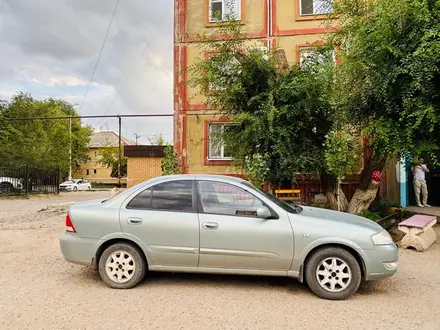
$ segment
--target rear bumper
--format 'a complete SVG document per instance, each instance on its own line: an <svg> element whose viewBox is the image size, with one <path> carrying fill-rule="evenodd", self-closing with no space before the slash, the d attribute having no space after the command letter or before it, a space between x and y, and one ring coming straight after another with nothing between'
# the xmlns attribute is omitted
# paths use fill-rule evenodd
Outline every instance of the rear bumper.
<svg viewBox="0 0 440 330"><path fill-rule="evenodd" d="M363 250L366 255L365 266L366 270L365 279L368 280L376 280L385 278L393 276L397 271L398 265L398 247L394 244L388 244L390 245L376 246L374 250Z"/></svg>
<svg viewBox="0 0 440 330"><path fill-rule="evenodd" d="M97 239L93 239L83 238L79 237L76 233L66 233L61 236L60 241L60 248L63 255L66 261L77 264L91 266L96 253L96 249L98 241Z"/></svg>

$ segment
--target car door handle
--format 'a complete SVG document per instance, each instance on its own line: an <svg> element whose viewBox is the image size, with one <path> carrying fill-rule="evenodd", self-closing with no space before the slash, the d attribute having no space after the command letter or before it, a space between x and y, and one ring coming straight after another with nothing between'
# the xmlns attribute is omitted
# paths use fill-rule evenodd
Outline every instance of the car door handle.
<svg viewBox="0 0 440 330"><path fill-rule="evenodd" d="M127 221L128 224L132 224L137 225L142 223L142 219L138 218L128 218Z"/></svg>
<svg viewBox="0 0 440 330"><path fill-rule="evenodd" d="M217 229L219 227L217 223L210 222L206 222L202 224L202 228L207 229Z"/></svg>

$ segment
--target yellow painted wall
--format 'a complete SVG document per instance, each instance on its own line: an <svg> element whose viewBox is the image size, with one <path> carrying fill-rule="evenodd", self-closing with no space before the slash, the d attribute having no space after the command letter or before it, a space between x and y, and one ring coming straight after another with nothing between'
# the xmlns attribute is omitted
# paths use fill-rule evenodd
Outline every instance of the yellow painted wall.
<svg viewBox="0 0 440 330"><path fill-rule="evenodd" d="M209 34L213 31L212 27L216 25L208 22L208 0L187 0L187 31L189 35L199 35L204 33ZM258 33L263 29L265 20L264 13L264 0L242 0L244 4L241 17L245 23L242 30L247 33Z"/></svg>
<svg viewBox="0 0 440 330"><path fill-rule="evenodd" d="M74 179L85 179L92 183L99 183L114 184L118 183L118 178L111 178L111 169L104 166L98 162L100 149L98 148L90 148L87 153L90 159L88 162L81 164L80 170L72 175ZM122 177L121 182L126 184L126 179ZM87 170L89 170L89 174L87 174ZM95 175L94 170L97 170Z"/></svg>
<svg viewBox="0 0 440 330"><path fill-rule="evenodd" d="M243 26L243 31L251 37L247 42L247 46L263 46L272 41L276 47L284 49L287 59L291 64L296 63L298 55L298 47L325 39L324 30L329 27L324 17L300 16L298 10L298 0L272 0L274 11L272 19L273 26L272 35L269 35L269 21L264 10L266 0L242 0L244 5L242 12ZM217 120L219 116L205 114L206 110L204 90L190 87L188 83L193 78L191 70L187 69L186 74L186 99L179 115L181 116L188 112L184 129L186 135L179 145L184 145L182 152L186 159L187 172L192 173L239 174L239 170L227 165L205 165L205 120ZM186 3L186 9L185 38L179 39L178 44L184 48L186 61L184 65L189 68L198 60L204 60L207 49L200 47L200 43L195 42L195 36L205 33L209 35L213 30L212 24L208 24L208 0L181 0L182 3ZM197 112L199 116L193 116Z"/></svg>
<svg viewBox="0 0 440 330"><path fill-rule="evenodd" d="M234 168L230 165L205 165L205 126L207 121L217 121L221 118L217 115L201 115L197 116L187 116L187 139L186 152L188 156L187 159L187 171L191 173L220 174L234 174L241 173L240 169Z"/></svg>
<svg viewBox="0 0 440 330"><path fill-rule="evenodd" d="M275 17L277 27L281 31L287 31L297 29L304 29L325 28L328 24L326 20L321 16L300 16L299 11L298 0L276 0L276 4Z"/></svg>
<svg viewBox="0 0 440 330"><path fill-rule="evenodd" d="M127 187L131 187L154 177L161 176L161 158L137 157L128 157L127 174Z"/></svg>

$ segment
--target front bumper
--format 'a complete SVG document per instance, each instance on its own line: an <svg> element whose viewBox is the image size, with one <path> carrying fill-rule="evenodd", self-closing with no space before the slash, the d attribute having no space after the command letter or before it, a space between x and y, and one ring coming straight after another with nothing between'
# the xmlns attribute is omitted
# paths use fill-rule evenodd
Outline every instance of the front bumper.
<svg viewBox="0 0 440 330"><path fill-rule="evenodd" d="M366 250L362 251L366 254L365 267L366 270L365 275L365 280L374 280L381 279L393 276L397 272L398 264L398 249L397 245L393 243L388 245L376 246L374 250Z"/></svg>
<svg viewBox="0 0 440 330"><path fill-rule="evenodd" d="M83 265L91 266L94 257L96 253L96 248L98 241L97 239L93 239L83 238L79 237L76 233L71 233L65 232L60 238L60 248L63 255L66 260L72 263Z"/></svg>

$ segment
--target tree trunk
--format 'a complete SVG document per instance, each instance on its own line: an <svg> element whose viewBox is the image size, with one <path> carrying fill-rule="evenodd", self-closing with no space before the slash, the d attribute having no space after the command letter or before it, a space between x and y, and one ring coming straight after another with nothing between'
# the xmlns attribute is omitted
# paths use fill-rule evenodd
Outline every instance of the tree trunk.
<svg viewBox="0 0 440 330"><path fill-rule="evenodd" d="M387 159L385 158L373 158L373 156L367 163L362 173L359 185L355 192L355 193L348 206L348 212L354 214L360 214L364 211L368 209L371 204L376 198L377 192L380 186L380 183L372 180L371 176L373 171L378 171L383 172Z"/></svg>
<svg viewBox="0 0 440 330"><path fill-rule="evenodd" d="M321 174L321 180L323 185L324 191L325 197L326 195L328 205L334 210L338 210L338 194L337 179L333 176L326 173ZM345 212L348 208L348 202L344 193L341 188L339 191L339 197L340 211Z"/></svg>

